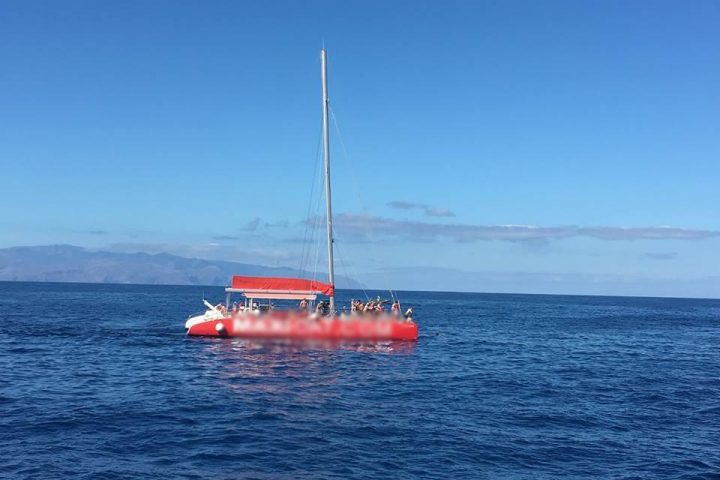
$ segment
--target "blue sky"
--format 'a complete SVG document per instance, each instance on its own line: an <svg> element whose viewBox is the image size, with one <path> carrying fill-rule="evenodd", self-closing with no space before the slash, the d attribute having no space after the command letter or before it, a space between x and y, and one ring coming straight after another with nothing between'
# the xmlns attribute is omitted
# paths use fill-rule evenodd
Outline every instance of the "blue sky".
<svg viewBox="0 0 720 480"><path fill-rule="evenodd" d="M379 287L459 290L720 296L720 162L720 28L720 5L716 2L531 2L202 2L198 1L56 2L9 1L0 6L0 172L0 246L64 243L121 251L167 251L183 255L312 268L319 261L302 240L316 235L304 219L321 214L315 184L320 126L319 48L325 43L330 55L330 98L343 144L333 126L333 187L341 270Z"/></svg>

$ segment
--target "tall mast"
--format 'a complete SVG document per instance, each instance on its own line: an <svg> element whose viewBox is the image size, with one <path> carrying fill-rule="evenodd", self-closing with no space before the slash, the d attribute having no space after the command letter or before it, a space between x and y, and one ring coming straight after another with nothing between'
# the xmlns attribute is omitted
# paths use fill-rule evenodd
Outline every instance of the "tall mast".
<svg viewBox="0 0 720 480"><path fill-rule="evenodd" d="M331 198L330 165L329 130L329 105L327 79L327 53L324 47L321 51L321 66L323 117L323 138L324 154L326 207L327 229L328 266L329 278L329 283L334 286L334 266L333 243L332 217ZM335 299L334 294L330 298L330 313L335 313Z"/></svg>

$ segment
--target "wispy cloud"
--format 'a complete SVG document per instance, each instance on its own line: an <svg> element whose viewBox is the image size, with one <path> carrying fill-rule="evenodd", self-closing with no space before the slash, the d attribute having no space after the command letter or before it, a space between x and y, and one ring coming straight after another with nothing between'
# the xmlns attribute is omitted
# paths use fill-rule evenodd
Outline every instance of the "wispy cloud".
<svg viewBox="0 0 720 480"><path fill-rule="evenodd" d="M282 221L272 222L265 222L264 225L265 228L286 228L290 227L290 223L287 219Z"/></svg>
<svg viewBox="0 0 720 480"><path fill-rule="evenodd" d="M486 225L464 224L446 224L392 219L368 215L352 214L339 214L334 217L335 228L343 233L351 235L364 235L371 234L403 237L411 240L424 241L431 239L446 238L458 242L495 241L520 242L542 242L579 237L585 237L611 241L662 240L699 240L720 237L720 230L687 229L667 226L629 227L602 226L588 227L570 225L553 227L525 225ZM321 223L318 219L310 219L311 225L317 225Z"/></svg>
<svg viewBox="0 0 720 480"><path fill-rule="evenodd" d="M213 240L222 242L247 240L254 237L256 238L270 234L269 230L280 230L289 228L292 224L287 220L277 221L273 222L265 221L259 217L255 217L244 225L229 232L215 235L211 237Z"/></svg>
<svg viewBox="0 0 720 480"><path fill-rule="evenodd" d="M453 217L454 213L449 210L444 208L429 207L425 209L425 214L432 217Z"/></svg>
<svg viewBox="0 0 720 480"><path fill-rule="evenodd" d="M59 228L58 230L65 232L68 232L85 235L101 236L108 235L111 233L110 231L98 228L77 229L71 228Z"/></svg>
<svg viewBox="0 0 720 480"><path fill-rule="evenodd" d="M282 248L243 247L230 245L224 245L213 242L192 244L158 243L141 243L128 242L111 244L103 248L108 251L130 253L141 252L151 254L168 253L189 258L198 258L212 260L221 260L270 265L276 265L280 262L287 263L296 260L296 254L292 251Z"/></svg>
<svg viewBox="0 0 720 480"><path fill-rule="evenodd" d="M257 230L261 226L262 222L261 218L257 217L256 217L240 229L247 232L253 232Z"/></svg>
<svg viewBox="0 0 720 480"><path fill-rule="evenodd" d="M677 252L649 252L644 255L649 259L654 260L672 260L678 257Z"/></svg>
<svg viewBox="0 0 720 480"><path fill-rule="evenodd" d="M264 229L278 229L287 228L290 226L290 222L287 220L278 221L274 222L266 221L259 217L255 217L240 228L239 230L243 232L257 232ZM236 235L220 235L223 237L228 237L224 239L237 239Z"/></svg>
<svg viewBox="0 0 720 480"><path fill-rule="evenodd" d="M387 203L388 206L395 209L404 210L418 210L423 211L425 215L433 217L450 217L454 216L454 213L445 208L432 207L425 204L400 201L392 201Z"/></svg>

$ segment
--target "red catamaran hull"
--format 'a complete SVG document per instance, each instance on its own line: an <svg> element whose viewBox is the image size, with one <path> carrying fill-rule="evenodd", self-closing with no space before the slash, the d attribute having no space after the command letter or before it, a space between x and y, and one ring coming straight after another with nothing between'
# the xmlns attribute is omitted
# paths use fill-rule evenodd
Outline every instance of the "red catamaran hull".
<svg viewBox="0 0 720 480"><path fill-rule="evenodd" d="M392 321L376 321L359 318L341 319L337 317L315 319L280 319L257 317L248 317L244 318L226 318L207 321L193 325L188 329L187 334L191 336L232 337L263 339L318 340L332 340L336 341L349 340L400 340L413 341L418 339L418 327L414 322Z"/></svg>

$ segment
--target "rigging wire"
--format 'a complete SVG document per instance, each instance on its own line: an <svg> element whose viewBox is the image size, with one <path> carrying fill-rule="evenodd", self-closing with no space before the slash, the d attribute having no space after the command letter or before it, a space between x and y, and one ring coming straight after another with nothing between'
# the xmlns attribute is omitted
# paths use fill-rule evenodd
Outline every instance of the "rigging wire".
<svg viewBox="0 0 720 480"><path fill-rule="evenodd" d="M336 257L339 259L344 274L347 279L353 278L357 278L357 271L355 270L352 272L353 276L351 277L348 271L347 266L343 258L345 253L340 251L340 246L342 242L335 242L337 249L337 253ZM369 301L369 297L363 285L360 281L360 288L362 291L366 301ZM332 235L335 236L335 234Z"/></svg>
<svg viewBox="0 0 720 480"><path fill-rule="evenodd" d="M321 243L322 235L318 234L315 242L316 252L315 258L315 262L312 279L315 280L317 279L317 273L319 268L320 258ZM314 232L318 232L321 228L322 223L319 222L324 218L318 215L314 215L313 224ZM324 197L321 192L318 196L315 212L319 212L322 206L322 201Z"/></svg>
<svg viewBox="0 0 720 480"><path fill-rule="evenodd" d="M352 162L344 141L334 112L331 106L329 106L329 113L336 131L343 154L343 158L347 167L350 172L354 193L362 211L367 212L366 206L362 199L358 183L356 179L359 178L355 173ZM381 270L381 274L386 285L390 283L386 270ZM389 289L389 291L393 300L398 299L395 295L393 291ZM370 242L370 249L372 250L374 246L374 242ZM367 294L363 287L363 291L367 299Z"/></svg>
<svg viewBox="0 0 720 480"><path fill-rule="evenodd" d="M315 186L317 182L318 174L320 167L320 158L322 138L322 127L321 125L318 137L315 162L313 170L313 178L311 184L311 190L308 202L308 206L305 221L302 245L302 250L300 262L299 271L304 273L309 265L312 245L314 244L316 230L311 224L312 220L311 218L312 208L315 192ZM310 238L307 237L310 233Z"/></svg>
<svg viewBox="0 0 720 480"><path fill-rule="evenodd" d="M337 120L331 106L329 106L330 118L331 116L343 154L343 159L347 168L350 172L351 181L356 199L361 208L362 212L367 210L360 194L360 191L357 180L358 176L353 168L354 166L351 160L339 128Z"/></svg>

